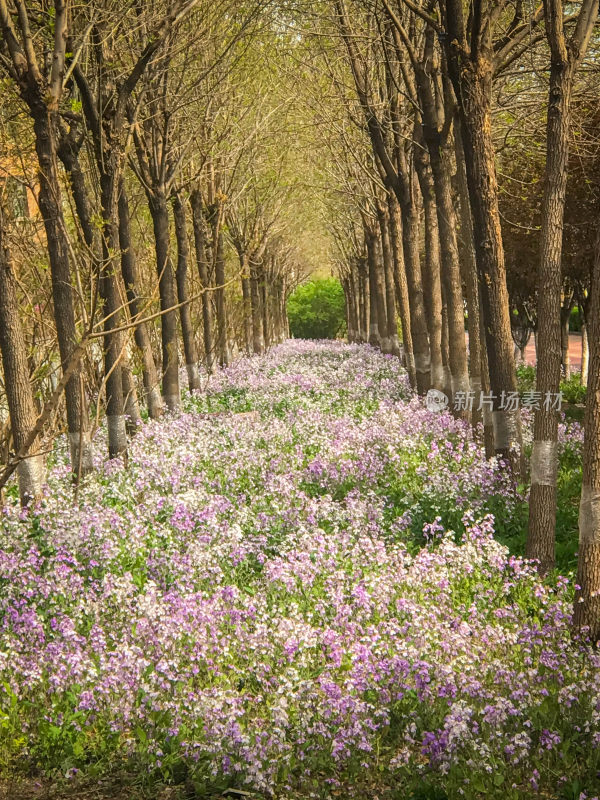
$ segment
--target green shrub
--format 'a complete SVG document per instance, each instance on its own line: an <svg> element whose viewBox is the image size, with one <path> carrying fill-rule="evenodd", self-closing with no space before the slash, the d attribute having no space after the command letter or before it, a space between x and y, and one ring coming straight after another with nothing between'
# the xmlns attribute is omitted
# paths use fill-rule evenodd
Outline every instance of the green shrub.
<svg viewBox="0 0 600 800"><path fill-rule="evenodd" d="M578 372L571 375L568 381L566 380L561 381L560 390L563 396L563 400L568 403L576 403L581 404L586 402L586 386L581 384L581 376Z"/></svg>
<svg viewBox="0 0 600 800"><path fill-rule="evenodd" d="M581 377L579 373L573 373L568 380L562 380L560 384L560 390L563 396L563 402L571 404L584 404L586 399L586 386L581 384ZM517 376L518 392L522 394L536 389L536 371L535 367L527 365L519 365L516 370Z"/></svg>
<svg viewBox="0 0 600 800"><path fill-rule="evenodd" d="M334 339L345 331L345 303L343 289L338 279L334 278L324 278L312 280L298 287L288 300L287 309L291 333L294 338L311 339Z"/></svg>
<svg viewBox="0 0 600 800"><path fill-rule="evenodd" d="M535 367L528 365L522 364L517 366L516 370L518 390L520 394L535 390L536 374Z"/></svg>

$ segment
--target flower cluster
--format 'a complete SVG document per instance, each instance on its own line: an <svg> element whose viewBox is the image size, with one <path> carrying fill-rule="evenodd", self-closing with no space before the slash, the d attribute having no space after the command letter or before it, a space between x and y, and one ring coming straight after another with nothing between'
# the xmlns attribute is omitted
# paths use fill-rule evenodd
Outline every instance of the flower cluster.
<svg viewBox="0 0 600 800"><path fill-rule="evenodd" d="M168 782L192 781L199 797L234 787L275 798L396 797L441 790L449 797L523 798L598 791L600 762L600 657L584 643L570 640L571 585L566 577L543 585L530 564L511 555L494 537L494 513L508 516L520 498L500 465L486 460L467 426L447 413L432 413L411 393L399 362L364 346L289 341L262 358L245 359L211 377L202 393L186 398L185 413L145 425L132 442L128 469L98 453L99 471L82 486L74 506L64 445L58 448L45 499L34 513L25 517L9 502L0 529L0 759L4 772L34 765L62 775L124 765Z"/></svg>

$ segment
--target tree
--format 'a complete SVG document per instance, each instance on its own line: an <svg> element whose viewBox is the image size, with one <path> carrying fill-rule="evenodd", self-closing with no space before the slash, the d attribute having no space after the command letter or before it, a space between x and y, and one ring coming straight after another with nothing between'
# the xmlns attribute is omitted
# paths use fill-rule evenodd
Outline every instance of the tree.
<svg viewBox="0 0 600 800"><path fill-rule="evenodd" d="M388 2L384 0L384 6L393 27L394 39L400 59L402 46L407 50L413 75L404 67L403 74L407 88L419 112L420 122L417 126L415 138L415 160L421 167L419 178L425 205L437 215L437 235L440 250L439 261L444 300L447 307L449 331L449 364L451 376L449 393L470 391L464 325L464 308L457 236L457 217L452 196L452 145L451 134L455 111L447 76L441 74L440 55L436 49L435 32L429 25L425 27L420 51L414 41L417 37L416 25L412 25L412 37ZM429 184L425 161L431 172L431 180ZM475 361L475 374L479 375L479 364ZM433 190L433 198L428 197Z"/></svg>
<svg viewBox="0 0 600 800"><path fill-rule="evenodd" d="M584 423L584 440L582 486L579 516L579 546L577 576L577 589L574 602L574 626L576 630L587 631L594 642L600 640L600 228L596 245L594 272L590 302L591 310L589 326L591 345L586 407Z"/></svg>
<svg viewBox="0 0 600 800"><path fill-rule="evenodd" d="M537 317L538 321L536 389L545 397L559 392L562 356L561 335L561 310L563 225L568 169L571 93L576 69L584 56L598 16L598 0L583 0L573 34L568 38L565 32L563 4L557 0L544 0L544 18L551 55L551 62L546 144L547 153L543 207ZM544 574L554 566L555 552L558 411L551 405L543 405L535 411L534 440L531 462L531 490L527 556L538 559L540 571ZM571 309L568 305L567 324Z"/></svg>
<svg viewBox="0 0 600 800"><path fill-rule="evenodd" d="M34 429L37 417L30 380L26 345L19 312L18 292L8 242L7 217L4 207L4 198L0 196L0 350L2 357L4 380L9 410L14 450L18 454ZM34 443L27 457L20 460L17 469L21 505L25 507L37 500L41 494L44 477L44 466L43 457L38 454L39 446Z"/></svg>
<svg viewBox="0 0 600 800"><path fill-rule="evenodd" d="M176 273L177 299L180 306L180 317L189 391L201 390L200 377L198 367L198 355L194 337L194 331L192 322L187 279L189 256L189 249L186 219L186 206L180 191L176 191L173 198L173 211L177 244L177 264Z"/></svg>
<svg viewBox="0 0 600 800"><path fill-rule="evenodd" d="M374 104L369 83L369 70L357 47L357 37L352 28L344 0L335 0L334 5L338 25L348 56L348 60L366 127L371 141L376 162L386 186L395 192L401 209L404 258L408 287L413 345L418 391L426 393L431 383L431 362L418 247L418 213L412 169L403 142L399 114L399 97L396 91L387 110L392 119L394 136L391 141Z"/></svg>
<svg viewBox="0 0 600 800"><path fill-rule="evenodd" d="M44 223L51 271L53 300L59 347L63 371L69 362L77 343L77 330L68 241L61 199L61 184L58 172L57 151L58 110L63 91L67 34L68 4L65 0L54 0L53 34L49 29L42 29L37 40L47 44L52 56L42 59L35 49L30 18L25 3L21 0L15 2L16 22L5 0L0 0L0 29L8 57L1 60L4 70L14 82L33 119L36 152L39 164L39 207ZM82 394L80 390L80 366L76 365L65 387L66 406L72 468L74 475L88 473L92 468L92 455L86 410L82 404Z"/></svg>
<svg viewBox="0 0 600 800"><path fill-rule="evenodd" d="M100 292L104 305L105 349L104 356L109 452L111 457L126 455L127 446L121 366L122 346L120 333L121 307L118 276L115 254L119 252L118 223L118 198L124 166L124 132L132 96L140 80L177 23L197 4L198 0L180 0L171 4L166 15L156 14L156 8L148 8L149 19L136 19L135 31L142 31L142 42L130 42L128 51L118 47L118 40L127 34L126 18L131 9L117 11L117 20L110 4L94 9L88 27L91 33L91 71L87 76L78 62L72 62L73 75L80 93L83 112L92 137L100 187L103 260L100 279ZM177 403L178 394L169 383L166 389L170 402ZM118 55L131 62L126 66L119 64L114 58ZM172 363L169 375L173 375Z"/></svg>
<svg viewBox="0 0 600 800"><path fill-rule="evenodd" d="M517 389L509 311L505 264L498 205L498 188L492 134L491 102L494 77L520 56L531 44L533 37L531 32L541 17L540 9L530 15L524 14L523 3L514 3L514 15L510 18L507 1L484 5L477 0L467 3L466 15L461 0L440 0L439 5L443 25L411 0L402 0L431 26L443 41L448 73L457 100L473 223L475 250L481 289L491 389L494 396L493 409L495 449L498 455L508 458L515 471L520 468L522 437L518 411L501 408L501 399Z"/></svg>
<svg viewBox="0 0 600 800"><path fill-rule="evenodd" d="M148 325L144 319L139 297L140 281L130 222L130 211L125 182L122 178L120 185L118 201L118 231L121 267L121 273L125 287L129 316L134 325L134 338L141 358L144 389L144 395L150 419L159 419L163 412L163 405L159 390L159 379L151 343Z"/></svg>

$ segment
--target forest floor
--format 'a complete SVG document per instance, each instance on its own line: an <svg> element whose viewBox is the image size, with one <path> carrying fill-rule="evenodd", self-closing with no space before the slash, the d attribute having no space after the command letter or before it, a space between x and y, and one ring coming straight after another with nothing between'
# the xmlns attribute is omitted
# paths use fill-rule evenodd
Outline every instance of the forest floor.
<svg viewBox="0 0 600 800"><path fill-rule="evenodd" d="M99 800L209 798L371 798L377 800L539 797L572 800L600 795L600 656L584 641L571 641L570 628L582 436L578 423L560 424L559 570L542 583L532 565L521 559L527 515L527 486L514 486L504 466L487 460L467 425L446 413L432 413L411 392L399 362L366 346L295 341L279 346L262 358L244 359L209 378L203 393L185 396L183 413L145 424L132 441L128 467L106 460L102 429L97 438L97 468L74 500L65 443L60 441L52 458L46 496L34 514L22 516L11 488L0 535L0 799L95 798ZM524 413L527 449L531 444L531 419Z"/></svg>

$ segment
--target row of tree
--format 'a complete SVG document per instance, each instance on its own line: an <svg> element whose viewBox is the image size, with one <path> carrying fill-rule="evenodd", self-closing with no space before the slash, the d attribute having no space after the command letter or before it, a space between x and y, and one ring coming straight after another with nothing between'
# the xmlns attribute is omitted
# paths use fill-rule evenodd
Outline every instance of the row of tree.
<svg viewBox="0 0 600 800"><path fill-rule="evenodd" d="M287 335L286 298L301 273L296 245L284 234L293 226L287 205L295 195L286 151L271 152L280 125L289 112L285 99L270 91L271 71L262 51L248 49L263 30L264 48L273 37L273 10L259 0L244 5L181 0L170 2L33 3L0 1L0 68L3 72L2 151L0 158L0 344L9 417L3 433L13 441L0 484L17 470L23 505L38 497L44 478L44 451L55 432L66 427L75 482L93 470L91 433L102 407L106 415L109 457L127 456L127 439L141 422L140 404L152 420L181 407L180 364L183 355L189 390L201 389L201 366L210 375L216 363L229 365L233 352L260 353Z"/></svg>
<svg viewBox="0 0 600 800"><path fill-rule="evenodd" d="M340 275L346 294L349 337L379 346L386 353L398 352L396 315L400 318L405 363L413 386L422 394L431 388L445 392L458 412L477 425L483 420L487 451L507 460L516 474L525 470L519 409L506 399L516 395L515 340L522 349L534 324L537 332L537 388L542 400L535 412L527 551L545 575L555 564L558 406L543 399L558 397L562 363L567 353L568 318L577 299L592 341L585 437L584 472L580 516L579 586L575 607L576 626L592 625L595 637L600 636L600 461L597 333L600 251L589 243L597 228L597 207L585 180L583 190L571 182L571 209L587 194L586 216L594 221L584 236L564 237L573 97L581 112L577 144L580 153L585 121L588 147L595 151L597 110L587 105L590 81L582 65L590 47L592 59L597 46L598 2L585 0L576 6L548 0L537 7L521 2L383 0L373 3L332 0L330 20L331 49L323 45L323 59L347 115L344 136L333 141L339 173L347 188L343 221L336 220ZM503 195L497 173L512 152L525 152L515 144L513 121L534 97L545 93L545 132L537 132L546 153L537 159L542 181L531 179L532 170L508 164ZM493 398L492 414L480 421L476 411L481 390ZM528 207L515 226L501 222L501 208L509 213ZM598 161L579 162L574 177L598 168ZM336 40L346 48L343 64L331 56ZM530 184L543 185L543 198L536 208ZM516 244L526 228L534 234L522 251ZM523 185L515 201L508 196L517 181ZM476 397L473 407L464 400L470 390ZM513 257L507 271L505 244ZM465 315L468 321L468 349L465 340ZM538 260L534 270L525 259Z"/></svg>

